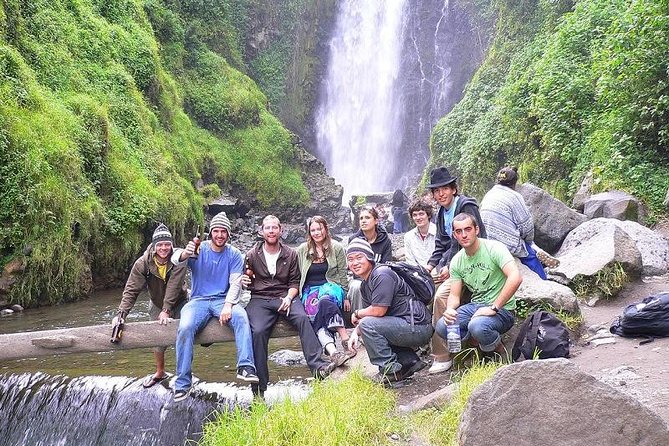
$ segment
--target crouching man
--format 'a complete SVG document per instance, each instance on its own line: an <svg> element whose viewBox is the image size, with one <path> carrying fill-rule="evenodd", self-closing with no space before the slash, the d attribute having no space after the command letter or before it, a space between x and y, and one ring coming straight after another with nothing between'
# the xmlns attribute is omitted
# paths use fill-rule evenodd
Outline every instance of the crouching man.
<svg viewBox="0 0 669 446"><path fill-rule="evenodd" d="M350 243L347 249L347 264L349 269L363 281L361 286L362 300L362 308L355 311L352 316L352 322L356 327L351 334L349 343L356 349L361 337L369 356L370 362L379 367L379 372L373 379L378 382L387 385L403 380L422 368L426 365L413 350L428 343L433 333L431 322L431 315L424 304L415 298L413 290L393 271L387 266L375 265L374 252L368 242L356 237Z"/></svg>
<svg viewBox="0 0 669 446"><path fill-rule="evenodd" d="M479 228L477 220L471 214L461 213L453 218L453 235L462 248L453 258L450 263L451 289L443 316L437 322L435 330L440 337L446 340L448 324L459 323L461 339L479 347L484 352L496 352L505 358L506 352L500 336L513 326L515 316L510 312L516 308L515 294L522 281L519 271L510 252L501 242L478 238ZM464 284L472 293L471 303L460 306L460 299Z"/></svg>

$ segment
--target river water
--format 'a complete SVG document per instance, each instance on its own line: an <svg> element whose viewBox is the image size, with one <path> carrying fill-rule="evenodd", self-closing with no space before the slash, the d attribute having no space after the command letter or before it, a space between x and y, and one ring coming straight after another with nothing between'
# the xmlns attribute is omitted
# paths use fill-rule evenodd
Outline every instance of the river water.
<svg viewBox="0 0 669 446"><path fill-rule="evenodd" d="M152 349L139 349L97 353L75 354L7 361L0 362L0 373L29 373L42 372L52 375L66 375L70 377L77 377L89 375L143 377L155 371ZM22 313L0 318L0 334L108 324L116 313L121 297L122 289L99 291L91 298L78 302L27 310ZM193 374L201 380L209 382L236 382L236 354L234 342L215 344L206 348L197 346L194 352ZM311 376L306 366L280 366L270 361L270 378L272 382L290 379L303 379ZM142 293L128 317L128 322L149 321L149 303L148 294ZM301 351L299 337L270 339L270 352L285 349ZM175 351L171 347L166 353L166 369L170 374L175 372Z"/></svg>

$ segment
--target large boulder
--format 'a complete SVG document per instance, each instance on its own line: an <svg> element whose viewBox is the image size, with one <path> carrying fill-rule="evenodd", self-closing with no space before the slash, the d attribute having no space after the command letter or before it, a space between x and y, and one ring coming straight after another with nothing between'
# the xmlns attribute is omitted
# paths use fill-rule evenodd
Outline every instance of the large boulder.
<svg viewBox="0 0 669 446"><path fill-rule="evenodd" d="M631 397L581 371L572 363L565 359L522 361L499 369L491 379L478 387L471 395L461 419L458 433L460 446L485 446L493 444L500 446L533 446L540 445L583 446L656 446L669 444L669 428L661 417Z"/></svg>
<svg viewBox="0 0 669 446"><path fill-rule="evenodd" d="M547 304L556 310L564 310L573 313L579 313L580 311L576 295L569 287L550 280L543 280L534 272L517 260L516 262L520 271L523 281L519 288L515 294L516 299L522 301L526 302L531 306L538 304Z"/></svg>
<svg viewBox="0 0 669 446"><path fill-rule="evenodd" d="M669 209L669 189L668 187L667 192L665 198L663 202L663 204L668 211Z"/></svg>
<svg viewBox="0 0 669 446"><path fill-rule="evenodd" d="M621 229L634 243L641 256L641 273L645 275L663 275L669 270L669 242L659 234L636 222L630 221L622 221L610 218L598 218L584 223L569 234L559 251L558 256L566 255L573 250L579 250L579 252L589 252L584 248L578 248L594 237L606 233L610 233L616 228ZM582 263L588 260L583 258ZM629 254L634 257L633 253Z"/></svg>
<svg viewBox="0 0 669 446"><path fill-rule="evenodd" d="M644 221L645 213L639 200L623 191L612 190L594 195L585 200L583 213L589 218L592 219L601 217L621 220Z"/></svg>
<svg viewBox="0 0 669 446"><path fill-rule="evenodd" d="M593 173L591 169L585 176L581 183L579 189L576 193L573 198L572 203L573 208L580 212L583 212L585 201L590 198L592 193L592 189L594 184Z"/></svg>
<svg viewBox="0 0 669 446"><path fill-rule="evenodd" d="M570 231L588 219L584 215L579 213L568 207L563 203L553 197L545 191L529 183L526 183L518 186L516 190L522 195L532 214L534 219L535 235L535 242L543 249L552 253L558 250L562 242Z"/></svg>

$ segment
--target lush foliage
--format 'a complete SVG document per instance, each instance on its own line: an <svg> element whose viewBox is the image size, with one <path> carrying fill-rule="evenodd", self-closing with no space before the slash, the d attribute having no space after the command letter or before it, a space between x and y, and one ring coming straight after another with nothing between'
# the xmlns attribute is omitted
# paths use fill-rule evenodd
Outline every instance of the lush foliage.
<svg viewBox="0 0 669 446"><path fill-rule="evenodd" d="M390 435L395 434L403 435L407 430L406 420L393 416L395 400L393 394L367 379L357 369L341 380L329 380L315 385L312 393L305 400L294 402L289 398L270 407L257 403L253 404L248 412L238 407L220 415L216 422L206 425L201 445L245 445L262 444L268 446L288 446L299 445L303 446L372 445L391 444Z"/></svg>
<svg viewBox="0 0 669 446"><path fill-rule="evenodd" d="M471 0L469 8L482 12L483 30L491 15L497 16L493 39L487 58L469 85L464 98L433 130L431 166L446 163L459 173L465 191L480 196L492 183L495 171L504 164L517 164L520 168L521 180L537 183L564 200L571 196L588 170L593 170L596 191L615 188L627 191L643 199L656 217L661 211L669 177L669 64L669 3L650 0L596 0L584 1L553 0L493 1Z"/></svg>
<svg viewBox="0 0 669 446"><path fill-rule="evenodd" d="M293 163L295 156L290 134L267 110L267 99L252 80L233 67L243 67L239 32L231 25L242 13L236 2L132 0L0 0L0 219L0 265L22 252L25 246L32 246L27 273L12 293L11 300L27 305L78 298L90 290L90 275L120 276L140 250L158 221L167 223L179 242L192 233L202 218L203 193L211 194L222 187L244 189L264 206L306 202L308 194ZM193 186L200 180L213 185L201 192Z"/></svg>

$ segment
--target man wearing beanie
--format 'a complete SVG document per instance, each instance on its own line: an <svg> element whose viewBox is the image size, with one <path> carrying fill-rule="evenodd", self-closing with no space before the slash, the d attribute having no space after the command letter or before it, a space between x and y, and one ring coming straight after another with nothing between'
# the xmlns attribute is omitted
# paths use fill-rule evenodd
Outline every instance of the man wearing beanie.
<svg viewBox="0 0 669 446"><path fill-rule="evenodd" d="M176 339L177 375L175 385L174 402L187 398L192 384L192 365L194 340L197 333L204 328L212 318L218 319L221 325L229 324L234 332L237 354L237 378L244 381L254 383L258 382L255 369L250 326L246 311L239 304L240 280L243 269L243 255L239 250L227 243L231 233L231 224L225 213L221 212L210 221L210 240L201 243L197 252L195 242L189 241L185 249L176 250L172 258L176 263L187 263L192 275L192 287L190 299L182 310Z"/></svg>
<svg viewBox="0 0 669 446"><path fill-rule="evenodd" d="M351 241L347 249L347 265L354 275L362 279L362 307L353 313L351 320L355 327L350 337L349 345L356 347L361 337L371 362L378 367L379 373L372 379L387 386L403 380L427 365L417 357L415 349L427 343L433 334L430 314L424 303L415 298L413 290L388 266L375 264L373 251L367 240L356 238Z"/></svg>
<svg viewBox="0 0 669 446"><path fill-rule="evenodd" d="M159 224L153 233L152 242L146 249L143 255L135 261L125 286L117 315L112 322L113 327L119 319L124 320L134 305L138 296L146 286L149 292L150 302L149 314L152 320L158 320L162 324L167 324L171 317L178 317L181 307L185 304L187 295L184 285L186 270L185 265L175 265L169 260L173 250L172 236L165 224ZM153 350L156 364L156 372L145 379L143 386L147 388L152 386L168 377L165 371L165 355L166 347L157 347Z"/></svg>
<svg viewBox="0 0 669 446"><path fill-rule="evenodd" d="M336 367L336 363L323 360L321 356L322 347L314 331L300 298L297 299L301 276L298 265L298 257L296 251L280 242L282 229L279 219L271 214L262 219L262 241L257 243L247 254L248 269L244 279L246 286L251 290L251 298L247 308L253 334L253 346L259 380L258 384L252 384L253 394L263 397L269 381L269 373L267 365L268 353L268 341L273 328L280 315L298 330L304 356L311 371L317 379L325 379Z"/></svg>

